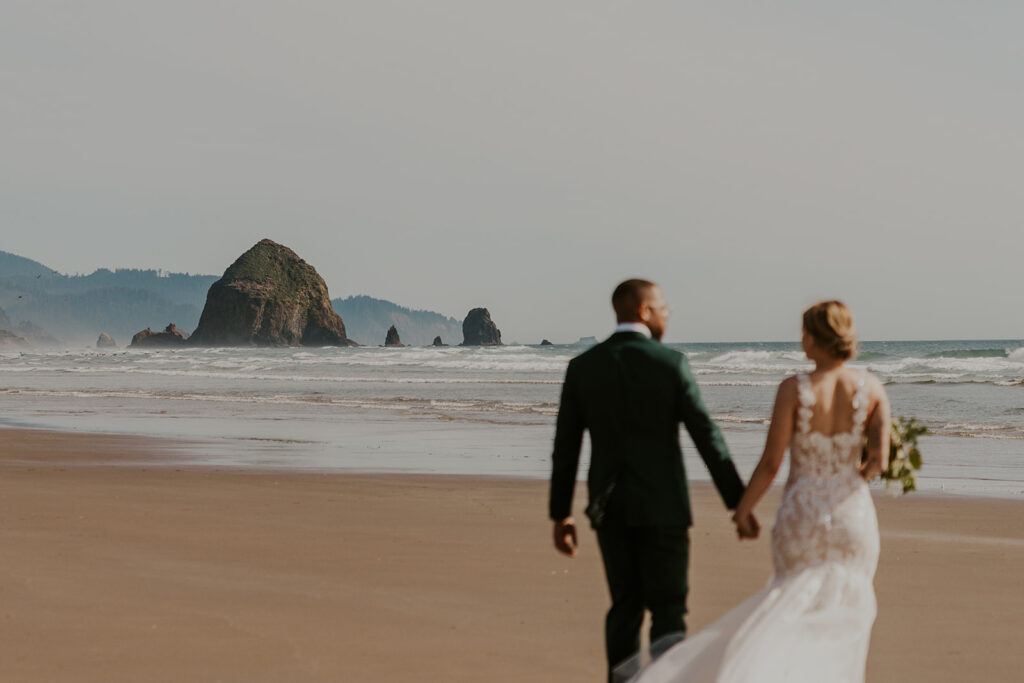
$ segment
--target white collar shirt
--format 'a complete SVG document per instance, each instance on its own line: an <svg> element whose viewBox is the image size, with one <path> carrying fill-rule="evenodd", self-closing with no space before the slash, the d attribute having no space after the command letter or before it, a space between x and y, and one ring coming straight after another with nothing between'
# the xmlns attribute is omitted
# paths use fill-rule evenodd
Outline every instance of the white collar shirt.
<svg viewBox="0 0 1024 683"><path fill-rule="evenodd" d="M628 322L622 322L624 323L619 323L615 329L615 333L626 332L634 332L642 334L648 338L653 337L648 327L644 323Z"/></svg>

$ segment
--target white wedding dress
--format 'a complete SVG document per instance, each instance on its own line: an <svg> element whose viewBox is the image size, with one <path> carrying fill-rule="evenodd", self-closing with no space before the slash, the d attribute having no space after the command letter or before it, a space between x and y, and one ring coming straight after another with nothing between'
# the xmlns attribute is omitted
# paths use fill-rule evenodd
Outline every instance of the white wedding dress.
<svg viewBox="0 0 1024 683"><path fill-rule="evenodd" d="M688 639L674 646L631 680L639 683L696 682L736 683L749 682L863 683L870 632L876 613L873 579L880 551L876 513L868 488L858 473L868 402L865 373L860 377L853 401L853 425L848 432L829 435L810 430L816 403L808 376L798 375L799 408L790 448L790 473L772 534L774 574L768 587Z"/></svg>

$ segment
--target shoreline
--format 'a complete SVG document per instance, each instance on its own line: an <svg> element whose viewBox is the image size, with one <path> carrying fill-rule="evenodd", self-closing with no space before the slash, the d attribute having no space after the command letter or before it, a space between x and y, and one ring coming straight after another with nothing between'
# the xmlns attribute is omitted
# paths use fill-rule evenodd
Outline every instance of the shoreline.
<svg viewBox="0 0 1024 683"><path fill-rule="evenodd" d="M604 677L601 628L608 600L593 533L581 527L579 556L571 561L551 549L546 482L524 478L450 475L282 472L230 467L176 466L173 445L160 439L4 429L0 469L0 613L0 678L25 681L158 680L529 680L594 681ZM875 583L879 606L868 665L868 681L1011 680L1019 671L1016 638L1024 624L1024 502L939 495L875 496L882 533L882 557ZM689 628L695 631L761 588L771 574L768 533L754 543L736 543L727 514L710 484L694 483ZM767 532L780 492L774 489L758 512ZM578 514L585 494L579 486L574 508Z"/></svg>
<svg viewBox="0 0 1024 683"><path fill-rule="evenodd" d="M293 473L355 475L429 476L507 479L546 482L549 475L548 452L551 433L546 425L507 425L468 421L466 432L493 433L509 429L518 437L513 446L503 444L511 453L497 454L483 442L472 443L461 456L425 467L408 453L426 448L421 443L410 444L398 439L397 455L379 452L380 446L371 444L368 433L379 432L391 436L396 425L401 429L411 428L412 434L430 434L433 438L450 436L454 425L463 423L418 418L407 421L381 419L352 413L343 420L363 430L354 435L355 446L368 452L378 449L371 457L358 456L349 464L340 464L324 451L325 442L229 436L177 437L124 432L83 430L75 427L27 426L17 423L0 421L0 435L41 434L75 436L114 440L138 440L149 453L163 453L171 458L165 462L119 458L125 465L209 468L240 472ZM939 499L1010 501L1024 502L1024 481L970 478L928 477L930 451L926 451L925 469L918 482L924 488L913 492L913 497L932 497ZM742 476L745 480L759 458L765 429L727 424L721 427ZM692 445L684 436L684 457L691 485L706 485L710 481ZM580 464L579 481L585 481L589 445L585 437ZM967 438L934 436L924 438L938 440L924 448L940 444L942 449L954 449L948 442ZM876 499L893 497L879 480L870 487ZM771 488L780 490L785 483L788 464L784 465ZM971 487L977 481L989 481L990 489L983 492ZM983 450L992 440L968 439L970 443ZM392 431L365 428L368 423L387 425ZM480 463L468 466L470 455L480 457ZM373 458L382 458L386 464L375 466Z"/></svg>

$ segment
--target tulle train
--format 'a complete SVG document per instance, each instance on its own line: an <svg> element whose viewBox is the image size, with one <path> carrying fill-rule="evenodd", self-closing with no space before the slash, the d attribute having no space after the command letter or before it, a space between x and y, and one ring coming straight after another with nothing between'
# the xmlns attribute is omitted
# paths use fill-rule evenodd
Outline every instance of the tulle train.
<svg viewBox="0 0 1024 683"><path fill-rule="evenodd" d="M638 683L702 682L727 683L757 682L762 683L862 683L871 626L877 612L871 577L840 563L829 562L776 579L766 588L690 638L674 647L629 680ZM639 655L615 669L625 679L639 668Z"/></svg>

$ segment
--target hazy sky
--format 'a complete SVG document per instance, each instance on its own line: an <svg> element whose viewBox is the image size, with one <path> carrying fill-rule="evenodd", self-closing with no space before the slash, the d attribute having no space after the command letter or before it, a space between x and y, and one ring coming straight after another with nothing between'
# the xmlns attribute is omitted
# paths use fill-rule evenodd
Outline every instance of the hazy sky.
<svg viewBox="0 0 1024 683"><path fill-rule="evenodd" d="M865 338L1024 338L1021 265L1024 254L1024 3L1005 1L726 3L555 1L192 2L59 2L4 0L0 10L0 247L66 272L90 272L99 267L144 267L217 274L261 237L289 245L321 272L334 296L363 293L460 317L472 306L488 306L508 341L568 340L607 333L612 321L608 297L616 282L634 274L659 280L674 308L670 341L794 339L803 307L822 297L841 297L852 305Z"/></svg>

